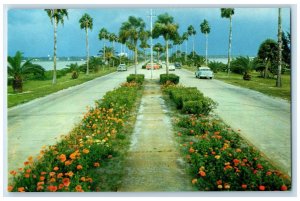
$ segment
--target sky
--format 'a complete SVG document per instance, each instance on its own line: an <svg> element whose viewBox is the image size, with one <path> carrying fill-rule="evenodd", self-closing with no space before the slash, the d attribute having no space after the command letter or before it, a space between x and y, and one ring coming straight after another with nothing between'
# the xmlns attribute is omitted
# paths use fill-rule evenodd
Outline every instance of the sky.
<svg viewBox="0 0 300 201"><path fill-rule="evenodd" d="M110 32L117 34L122 23L128 20L129 16L141 17L146 22L146 29L150 30L150 7L145 7L133 8L127 7L109 7L105 8L85 9L74 8L68 10L69 16L65 21L64 25L59 24L57 35L57 57L80 56L85 56L86 52L85 45L85 31L79 28L79 20L84 13L88 13L93 19L93 29L89 33L89 37L90 55L94 57L103 46L103 41L98 40L98 34L101 28L105 28ZM45 57L53 55L53 26L44 9L15 9L13 8L8 10L7 19L8 55L13 56L16 51L22 51L26 57ZM220 12L220 8L194 8L188 7L184 8L176 7L153 7L153 13L157 16L160 14L167 13L174 17L174 22L179 25L179 33L181 34L185 31L189 25L193 25L197 32L195 39L195 49L198 54L205 55L205 35L200 32L200 25L205 18L209 23L211 31L208 37L208 55L227 55L228 47L229 23L229 19L221 18ZM232 55L256 56L260 43L269 38L277 40L278 8L235 8L235 12L232 19ZM282 8L282 27L283 31L290 31L290 8ZM188 42L188 52L192 51L192 37ZM164 43L161 37L160 39L154 39L153 43L159 42ZM117 52L120 52L120 45L116 45ZM185 49L185 42L182 47L183 52ZM157 17L153 17L154 24Z"/></svg>

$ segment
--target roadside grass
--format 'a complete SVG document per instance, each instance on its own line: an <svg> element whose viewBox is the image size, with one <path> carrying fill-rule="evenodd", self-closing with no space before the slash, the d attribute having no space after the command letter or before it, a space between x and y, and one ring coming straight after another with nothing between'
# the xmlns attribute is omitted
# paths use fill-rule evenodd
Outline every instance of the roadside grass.
<svg viewBox="0 0 300 201"><path fill-rule="evenodd" d="M280 88L276 87L276 79L272 79L270 78L266 79L259 77L261 75L257 72L253 71L252 73L251 71L251 80L249 81L243 80L243 76L239 74L231 73L229 75L225 72L219 72L214 74L214 78L225 82L234 85L239 86L257 91L267 95L281 98L286 100L291 101L291 77L289 73L283 74L282 77L282 87ZM196 71L196 67L186 66L182 67L190 71L194 72Z"/></svg>
<svg viewBox="0 0 300 201"><path fill-rule="evenodd" d="M57 84L53 85L51 80L29 80L24 82L23 88L23 92L21 93L14 93L12 87L13 86L7 86L7 93L8 91L7 100L8 108L24 103L28 102L34 99L45 96L50 94L70 87L75 86L96 78L99 77L103 76L116 71L116 68L109 68L111 69L100 70L96 73L92 73L88 75L84 73L80 73L79 77L76 79L72 79L71 77L71 73L69 73L57 79Z"/></svg>

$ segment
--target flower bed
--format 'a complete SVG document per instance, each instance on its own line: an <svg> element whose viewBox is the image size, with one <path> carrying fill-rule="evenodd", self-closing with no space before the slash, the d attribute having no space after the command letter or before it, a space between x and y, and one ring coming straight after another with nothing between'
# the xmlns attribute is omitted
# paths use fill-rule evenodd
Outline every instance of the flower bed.
<svg viewBox="0 0 300 201"><path fill-rule="evenodd" d="M174 113L177 117L175 124L177 130L177 135L181 144L183 154L188 164L193 178L191 182L196 186L198 190L205 191L279 191L277 190L285 191L291 189L291 183L290 178L279 171L273 166L252 146L242 139L239 135L217 118L207 115L209 113L201 114L192 114L188 115L176 112ZM166 101L175 103L176 109L178 109L178 102L175 97L165 97ZM161 87L170 95L170 90L174 85ZM193 92L191 97L195 96L196 92Z"/></svg>
<svg viewBox="0 0 300 201"><path fill-rule="evenodd" d="M93 170L99 168L118 154L118 150L114 147L115 141L125 138L123 129L125 122L130 115L129 113L134 106L137 100L137 95L140 88L139 84L133 82L123 84L122 86L106 94L102 100L96 102L96 106L88 110L80 124L73 129L68 135L62 137L61 141L55 145L50 146L41 151L39 156L34 160L31 156L24 164L25 166L17 171L11 171L10 174L13 175L13 181L8 187L8 191L17 192L51 192L62 191L73 192L98 191L97 187L94 181L97 177Z"/></svg>

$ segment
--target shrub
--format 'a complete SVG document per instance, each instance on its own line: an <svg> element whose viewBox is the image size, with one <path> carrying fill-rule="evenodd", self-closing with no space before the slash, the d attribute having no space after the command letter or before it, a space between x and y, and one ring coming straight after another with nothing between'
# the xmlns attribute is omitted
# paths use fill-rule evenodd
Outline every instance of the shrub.
<svg viewBox="0 0 300 201"><path fill-rule="evenodd" d="M135 83L143 84L144 78L144 74L135 74L137 75L134 74L130 74L127 78L127 82L137 82Z"/></svg>
<svg viewBox="0 0 300 201"><path fill-rule="evenodd" d="M166 81L173 82L174 84L178 84L179 82L180 77L174 74L160 74L160 84L164 84L168 82Z"/></svg>
<svg viewBox="0 0 300 201"><path fill-rule="evenodd" d="M225 71L227 68L226 64L222 63L223 62L212 61L208 63L208 67L215 73L219 72L220 71Z"/></svg>
<svg viewBox="0 0 300 201"><path fill-rule="evenodd" d="M77 79L79 77L79 73L77 71L73 71L72 74L72 79Z"/></svg>

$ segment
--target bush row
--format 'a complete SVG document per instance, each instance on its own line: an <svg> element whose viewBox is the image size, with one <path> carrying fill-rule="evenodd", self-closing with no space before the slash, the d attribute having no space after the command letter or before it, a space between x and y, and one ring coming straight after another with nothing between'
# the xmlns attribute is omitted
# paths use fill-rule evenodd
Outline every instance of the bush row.
<svg viewBox="0 0 300 201"><path fill-rule="evenodd" d="M140 87L137 83L132 82L123 84L122 86L106 94L102 100L96 102L96 106L88 110L80 124L75 127L69 134L65 136L56 144L41 150L40 155L36 158L30 157L24 164L25 166L16 171L10 171L13 180L8 187L8 191L17 192L49 192L64 191L71 192L98 191L98 184L94 182L100 176L95 173L97 169L101 169L102 165L110 162L118 153L117 142L124 139L124 124L130 115L130 111L136 103L138 91Z"/></svg>
<svg viewBox="0 0 300 201"><path fill-rule="evenodd" d="M195 87L186 87L173 85L169 85L169 86L164 88L164 92L167 93L176 105L177 109L181 109L184 113L193 114L200 114L207 115L215 108L217 104L211 99L207 97L203 97L205 96Z"/></svg>
<svg viewBox="0 0 300 201"><path fill-rule="evenodd" d="M166 84L167 82L171 82L175 84L178 84L179 82L180 77L174 74L160 74L160 84Z"/></svg>
<svg viewBox="0 0 300 201"><path fill-rule="evenodd" d="M141 84L143 83L144 79L144 74L130 74L127 78L127 82L135 82Z"/></svg>
<svg viewBox="0 0 300 201"><path fill-rule="evenodd" d="M275 191L282 190L280 191L290 190L291 186L290 178L282 173L263 158L259 151L249 145L235 132L223 123L219 119L197 115L191 115L178 118L177 126L179 130L178 135L179 135L183 146L182 150L190 167L193 178L192 182L199 190L204 191Z"/></svg>

